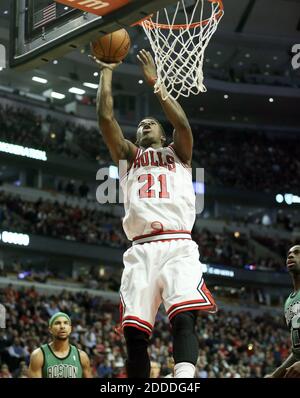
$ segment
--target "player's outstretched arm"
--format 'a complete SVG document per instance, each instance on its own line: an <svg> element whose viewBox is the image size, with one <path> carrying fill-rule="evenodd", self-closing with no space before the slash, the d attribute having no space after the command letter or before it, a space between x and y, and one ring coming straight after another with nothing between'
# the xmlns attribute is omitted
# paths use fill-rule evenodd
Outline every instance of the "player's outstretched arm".
<svg viewBox="0 0 300 398"><path fill-rule="evenodd" d="M174 143L174 149L182 161L189 164L191 164L193 144L193 137L190 125L184 111L178 102L174 99L169 97L165 100L163 100L161 91L156 93L164 112L167 118L174 127L174 133L173 137ZM145 77L148 83L153 86L157 77L155 64L152 56L150 52L142 49L137 56L142 66Z"/></svg>
<svg viewBox="0 0 300 398"><path fill-rule="evenodd" d="M283 365L280 366L270 374L266 375L265 378L273 378L294 377L300 377L300 368L298 364L295 369L296 362L297 363L299 363L293 353L281 364ZM298 371L298 376L293 376L291 375L295 373L293 372L297 373Z"/></svg>
<svg viewBox="0 0 300 398"><path fill-rule="evenodd" d="M39 348L35 350L34 350L31 355L30 357L29 372L28 370L29 376L29 378L42 378L42 368L44 360L44 357L41 349Z"/></svg>
<svg viewBox="0 0 300 398"><path fill-rule="evenodd" d="M79 349L80 358L82 366L83 373L83 377L86 378L93 378L90 365L90 361L88 356L84 351L80 350Z"/></svg>
<svg viewBox="0 0 300 398"><path fill-rule="evenodd" d="M109 150L112 158L115 163L118 164L119 160L125 160L132 161L136 153L137 147L132 143L124 138L122 131L114 115L113 106L112 83L113 70L120 64L107 64L100 61L93 57L93 58L100 66L101 72L99 86L97 94L97 114L100 131Z"/></svg>

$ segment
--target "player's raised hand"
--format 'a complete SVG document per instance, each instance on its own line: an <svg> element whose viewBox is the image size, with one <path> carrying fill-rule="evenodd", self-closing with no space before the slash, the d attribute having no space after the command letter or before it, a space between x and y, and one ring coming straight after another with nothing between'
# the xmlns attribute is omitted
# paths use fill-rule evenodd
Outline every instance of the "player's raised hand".
<svg viewBox="0 0 300 398"><path fill-rule="evenodd" d="M149 84L153 86L154 85L157 78L157 75L155 63L153 58L150 52L145 50L146 49L142 49L138 54L137 57L143 69L143 71L145 78L148 83Z"/></svg>
<svg viewBox="0 0 300 398"><path fill-rule="evenodd" d="M99 65L100 69L100 70L107 69L111 70L112 71L122 63L122 61L115 63L106 63L100 60L94 56L92 55L88 55L89 57L90 58Z"/></svg>
<svg viewBox="0 0 300 398"><path fill-rule="evenodd" d="M90 55L88 56L99 65L100 69L100 70L107 69L111 70L112 71L122 63L121 61L117 63L106 63L102 61L101 61L94 56Z"/></svg>

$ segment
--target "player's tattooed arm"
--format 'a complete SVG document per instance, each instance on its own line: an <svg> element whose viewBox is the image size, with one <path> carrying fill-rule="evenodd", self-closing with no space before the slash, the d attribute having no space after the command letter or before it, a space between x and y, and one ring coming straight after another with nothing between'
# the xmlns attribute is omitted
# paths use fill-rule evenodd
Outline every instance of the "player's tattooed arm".
<svg viewBox="0 0 300 398"><path fill-rule="evenodd" d="M269 378L273 378L292 377L290 376L285 376L290 373L290 374L294 373L294 369L296 371L293 367L296 362L297 364L297 359L293 353L281 364L283 365L280 366L270 374L269 374L264 377ZM288 369L293 368L290 370Z"/></svg>
<svg viewBox="0 0 300 398"><path fill-rule="evenodd" d="M173 138L175 151L183 162L190 164L192 159L193 139L192 131L186 115L179 103L174 99L169 97L163 101L163 94L164 86L156 94L159 100L163 110L167 118L174 128ZM145 78L149 85L154 85L157 75L154 61L150 52L145 50L141 50L138 55L138 59L141 64Z"/></svg>
<svg viewBox="0 0 300 398"><path fill-rule="evenodd" d="M34 350L31 355L30 358L29 371L28 369L29 378L42 378L42 369L44 361L44 356L41 349L39 348L35 350Z"/></svg>
<svg viewBox="0 0 300 398"><path fill-rule="evenodd" d="M79 349L80 358L82 366L83 373L83 377L86 378L93 378L90 365L90 361L88 356L84 351L80 350Z"/></svg>

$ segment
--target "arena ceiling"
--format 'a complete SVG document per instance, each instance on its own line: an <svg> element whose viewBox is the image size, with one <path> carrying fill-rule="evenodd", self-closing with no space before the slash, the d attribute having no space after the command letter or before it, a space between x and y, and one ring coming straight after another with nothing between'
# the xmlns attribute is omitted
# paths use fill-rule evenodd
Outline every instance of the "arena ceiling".
<svg viewBox="0 0 300 398"><path fill-rule="evenodd" d="M201 111L204 118L211 119L216 112L216 106L221 119L225 116L231 120L233 117L245 122L250 119L254 121L257 115L257 122L263 121L266 114L271 112L270 120L275 124L285 124L299 127L298 116L300 89L295 87L284 87L286 80L292 76L294 80L300 82L300 70L293 70L291 64L291 48L296 43L300 43L300 0L224 0L225 15L206 53L205 74L216 76L217 79L205 81L209 92L199 97L193 97L185 102L193 109L205 109ZM81 86L83 82L98 83L98 77L94 75L98 68L87 58L88 48L68 54L55 64L51 63L33 71L21 72L5 69L0 72L0 85L9 87L40 96L49 88L67 94L63 104L72 101L74 95L67 92L71 86L84 88L89 95L96 94L94 89ZM242 70L247 70L254 66L265 79L271 79L274 74L282 87L274 88L269 83L258 93L253 85L222 82L218 75L232 70L237 74ZM138 81L143 77L135 63L126 63L119 68L115 81L116 85L131 94L139 94L145 92L145 86ZM0 42L7 45L9 41L9 0L2 0L0 6ZM134 61L137 51L148 45L141 28L130 29L132 45L130 58ZM33 75L47 79L48 83L43 85L32 81ZM231 102L224 100L224 94L228 95ZM270 97L274 98L274 103L269 102ZM241 87L243 92L239 92Z"/></svg>

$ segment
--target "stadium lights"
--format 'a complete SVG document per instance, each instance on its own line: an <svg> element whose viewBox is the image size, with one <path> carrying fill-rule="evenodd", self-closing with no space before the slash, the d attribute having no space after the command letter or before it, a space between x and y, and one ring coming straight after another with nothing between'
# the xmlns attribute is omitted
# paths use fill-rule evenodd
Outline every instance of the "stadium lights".
<svg viewBox="0 0 300 398"><path fill-rule="evenodd" d="M140 85L143 84L143 80L141 78L138 82Z"/></svg>
<svg viewBox="0 0 300 398"><path fill-rule="evenodd" d="M211 266L207 264L203 264L202 262L202 269L203 273L205 273L222 276L229 277L233 278L235 275L234 271L222 269Z"/></svg>
<svg viewBox="0 0 300 398"><path fill-rule="evenodd" d="M20 279L24 279L32 273L29 271L25 271L20 273L19 272L18 277Z"/></svg>
<svg viewBox="0 0 300 398"><path fill-rule="evenodd" d="M48 80L46 79L35 76L34 77L33 75L32 80L39 83L44 84L48 83Z"/></svg>
<svg viewBox="0 0 300 398"><path fill-rule="evenodd" d="M74 87L71 87L68 91L71 93L81 95L85 94L85 90Z"/></svg>
<svg viewBox="0 0 300 398"><path fill-rule="evenodd" d="M88 87L94 89L98 89L98 84L91 83L87 82L85 82L84 81L83 86Z"/></svg>
<svg viewBox="0 0 300 398"><path fill-rule="evenodd" d="M4 242L2 243L6 243L13 244L23 246L28 246L30 242L30 240L29 235L25 234L11 232L7 231L3 231L0 235L0 241Z"/></svg>
<svg viewBox="0 0 300 398"><path fill-rule="evenodd" d="M99 73L98 72L94 72L93 76L94 74L94 77L98 77Z"/></svg>
<svg viewBox="0 0 300 398"><path fill-rule="evenodd" d="M293 202L293 195L291 194L285 194L284 197L286 204L291 205Z"/></svg>
<svg viewBox="0 0 300 398"><path fill-rule="evenodd" d="M275 198L276 202L278 203L282 203L284 202L289 205L296 204L300 204L300 196L292 194L293 193L286 193L284 194L277 194Z"/></svg>
<svg viewBox="0 0 300 398"><path fill-rule="evenodd" d="M43 151L31 148L20 146L22 145L17 145L11 144L4 142L0 142L0 152L3 152L15 155L20 156L26 157L38 160L47 161L47 156L45 151Z"/></svg>
<svg viewBox="0 0 300 398"><path fill-rule="evenodd" d="M225 94L224 97L224 99L228 99L229 97L229 95Z"/></svg>
<svg viewBox="0 0 300 398"><path fill-rule="evenodd" d="M269 102L272 103L274 102L274 99L273 98L269 98Z"/></svg>
<svg viewBox="0 0 300 398"><path fill-rule="evenodd" d="M64 99L65 97L65 95L57 92L52 91L54 92L51 92L51 97L57 99Z"/></svg>
<svg viewBox="0 0 300 398"><path fill-rule="evenodd" d="M278 203L282 203L284 200L284 198L282 194L277 194L276 197L276 202Z"/></svg>

